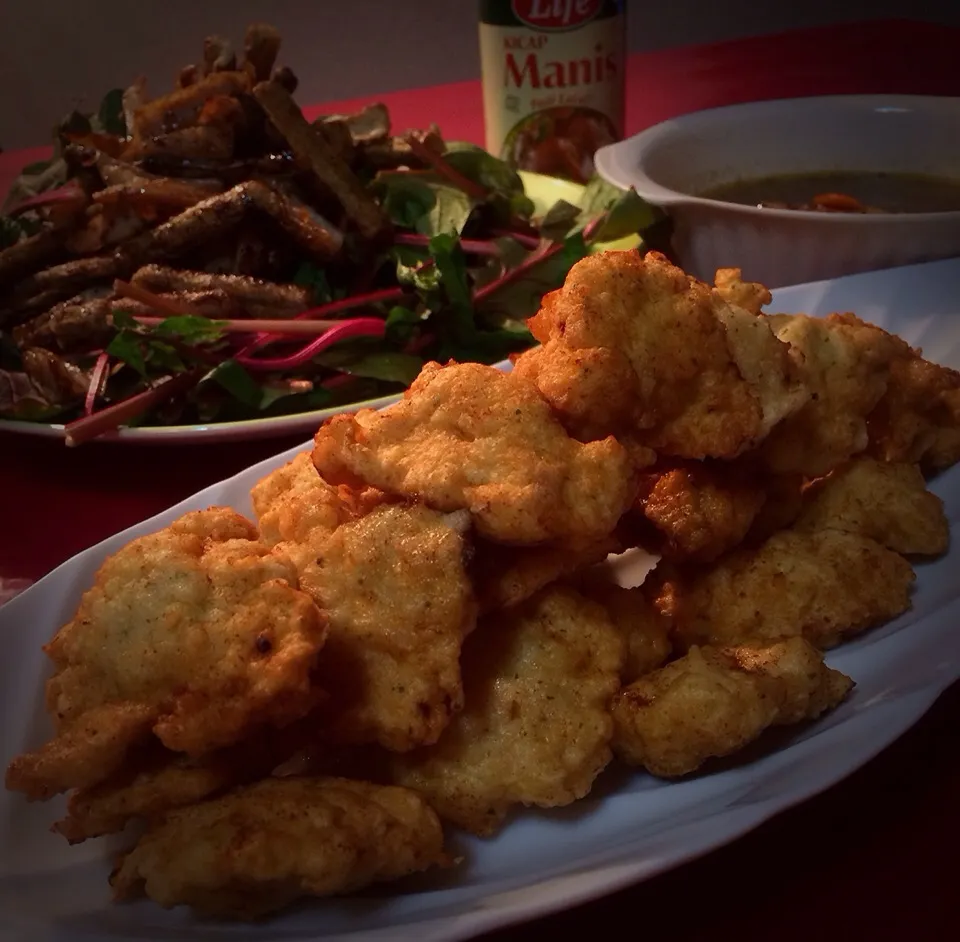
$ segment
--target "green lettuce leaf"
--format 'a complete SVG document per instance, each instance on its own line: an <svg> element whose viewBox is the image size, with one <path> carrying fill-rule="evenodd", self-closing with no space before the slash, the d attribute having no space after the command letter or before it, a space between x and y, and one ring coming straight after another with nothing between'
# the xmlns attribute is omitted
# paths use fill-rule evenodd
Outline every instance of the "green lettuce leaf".
<svg viewBox="0 0 960 942"><path fill-rule="evenodd" d="M237 401L251 409L260 409L263 402L263 392L261 387L246 369L234 360L229 359L216 366L203 380L216 383L231 395Z"/></svg>
<svg viewBox="0 0 960 942"><path fill-rule="evenodd" d="M105 133L122 137L126 137L127 131L123 107L123 89L116 88L107 92L100 103L97 115L97 122L99 126Z"/></svg>
<svg viewBox="0 0 960 942"><path fill-rule="evenodd" d="M423 173L385 172L378 175L373 184L374 191L380 198L381 204L394 225L430 237L444 232L461 234L473 211L474 203L466 193L434 174Z"/></svg>
<svg viewBox="0 0 960 942"><path fill-rule="evenodd" d="M490 190L498 191L507 195L524 192L523 182L519 174L504 161L495 157L476 145L465 142L449 142L443 155L445 162L470 180Z"/></svg>

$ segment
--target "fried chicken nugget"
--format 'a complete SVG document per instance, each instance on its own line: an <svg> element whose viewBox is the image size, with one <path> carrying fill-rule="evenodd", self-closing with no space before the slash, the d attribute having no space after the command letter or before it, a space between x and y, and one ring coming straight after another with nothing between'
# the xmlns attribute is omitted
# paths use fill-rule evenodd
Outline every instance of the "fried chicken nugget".
<svg viewBox="0 0 960 942"><path fill-rule="evenodd" d="M820 652L800 637L772 643L753 642L731 647L694 647L683 657L626 687L618 696L613 711L615 726L614 748L619 757L631 765L641 766L654 775L667 778L683 776L698 769L708 758L730 755L745 747L770 726L792 724L816 717L840 704L854 684L849 677L824 665Z"/></svg>
<svg viewBox="0 0 960 942"><path fill-rule="evenodd" d="M168 753L163 761L130 772L125 768L116 776L89 788L78 790L69 797L66 817L54 824L53 830L61 834L72 844L91 838L121 831L131 819L149 816L194 803L245 780L256 780L261 775L253 774L247 779L232 758L221 762L219 752L195 760L180 754Z"/></svg>
<svg viewBox="0 0 960 942"><path fill-rule="evenodd" d="M741 459L732 462L710 461L661 465L640 475L640 488L632 512L625 517L620 529L625 541L669 560L709 562L742 543L758 544L775 532L790 526L800 513L803 478L799 475L775 475L756 466L753 461Z"/></svg>
<svg viewBox="0 0 960 942"><path fill-rule="evenodd" d="M633 474L627 454L614 438L582 445L567 435L535 388L518 377L481 364L427 364L400 402L381 411L367 410L331 418L316 434L313 460L322 477L333 483L357 484L358 480L389 493L423 501L440 511L469 510L479 533L506 543L536 543L566 538L589 539L608 535L633 497Z"/></svg>
<svg viewBox="0 0 960 942"><path fill-rule="evenodd" d="M791 527L800 515L802 508L805 479L801 474L768 474L763 479L761 486L765 494L765 500L759 512L752 522L750 529L744 540L744 545L757 546L775 533Z"/></svg>
<svg viewBox="0 0 960 942"><path fill-rule="evenodd" d="M478 539L474 544L474 554L470 570L482 615L518 604L554 582L572 577L580 571L603 561L611 554L621 552L623 548L620 542L613 534L602 539L556 546L513 547L492 543Z"/></svg>
<svg viewBox="0 0 960 942"><path fill-rule="evenodd" d="M641 477L640 492L635 506L656 530L659 537L651 549L669 560L695 559L710 561L743 541L766 500L766 494L761 482L734 463L730 468L719 463L692 463L646 474Z"/></svg>
<svg viewBox="0 0 960 942"><path fill-rule="evenodd" d="M461 641L474 625L476 607L465 571L466 542L461 532L469 527L469 515L461 510L464 520L416 505L382 506L383 495L376 491L356 492L343 485L335 489L321 478L306 452L259 481L251 494L263 537L288 554L296 562L303 587L330 616L330 634L317 672L317 682L332 694L320 718L329 739L340 744L379 743L389 749L402 751L435 741L453 713L462 706L459 659Z"/></svg>
<svg viewBox="0 0 960 942"><path fill-rule="evenodd" d="M730 644L752 639L766 640L802 636L819 648L829 648L856 633L894 618L909 609L914 572L906 560L867 537L835 530L801 532L779 531L759 547L738 549L714 563L710 569L680 568L655 574L649 591L657 596L660 610L672 619L676 638L685 648L697 644Z"/></svg>
<svg viewBox="0 0 960 942"><path fill-rule="evenodd" d="M46 690L46 707L55 720L56 736L34 752L14 758L7 771L6 786L40 799L70 788L87 788L117 773L130 747L149 738L151 730L167 748L194 756L234 743L255 725L282 725L306 713L318 699L309 677L326 634L326 621L309 596L300 591L293 564L257 541L254 526L229 508L213 508L188 514L158 532L136 539L105 560L73 617L44 648L56 668Z"/></svg>
<svg viewBox="0 0 960 942"><path fill-rule="evenodd" d="M251 491L251 499L258 525L261 540L269 546L277 546L290 557L299 569L311 562L323 543L340 524L355 518L358 514L349 489L332 487L322 479L313 465L310 452L305 451L258 481Z"/></svg>
<svg viewBox="0 0 960 942"><path fill-rule="evenodd" d="M805 531L832 529L862 535L902 555L938 555L946 551L949 543L949 526L941 499L927 490L924 478L917 465L888 463L861 457L809 486L804 493L804 507L794 529Z"/></svg>
<svg viewBox="0 0 960 942"><path fill-rule="evenodd" d="M512 805L562 806L584 797L611 757L612 721L609 714L609 702L618 689L624 655L624 642L603 608L567 587L553 586L539 595L484 622L468 640L462 657L466 705L435 746L394 758L393 781L421 792L442 817L473 833L488 836L498 831Z"/></svg>
<svg viewBox="0 0 960 942"><path fill-rule="evenodd" d="M257 919L303 897L341 894L437 866L449 866L450 858L444 853L442 829L436 815L417 794L401 788L335 778L288 778L269 779L234 790L224 796L171 812L147 830L110 877L117 899L130 899L144 894L166 908L187 904L203 915L245 919Z"/></svg>
<svg viewBox="0 0 960 942"><path fill-rule="evenodd" d="M867 448L869 442L867 419L887 391L890 362L897 354L900 341L885 332L850 315L833 314L823 319L800 315L777 314L767 318L776 336L789 345L805 383L814 394L802 409L775 428L761 447L762 457L772 470L781 474L798 473L811 477L822 476Z"/></svg>
<svg viewBox="0 0 960 942"><path fill-rule="evenodd" d="M709 456L732 458L757 445L780 420L798 410L808 397L784 346L773 334L766 320L725 302L718 292L688 276L655 251L641 257L636 251L609 251L589 256L573 265L562 288L546 297L541 310L528 324L543 346L518 358L515 371L535 384L574 435L587 441L609 434L636 441L660 454L701 459Z"/></svg>
<svg viewBox="0 0 960 942"><path fill-rule="evenodd" d="M459 664L462 641L474 627L477 607L466 569L467 543L463 534L470 522L419 505L381 505L368 514L338 527L321 545L317 560L301 570L301 585L329 616L329 635L317 667L317 683L331 695L320 711L325 734L338 744L376 743L396 752L435 742L464 701Z"/></svg>
<svg viewBox="0 0 960 942"><path fill-rule="evenodd" d="M626 647L621 677L622 684L629 684L663 665L672 653L671 621L649 601L642 587L625 588L607 579L587 573L576 580L575 587L590 599L604 606L611 621L624 638Z"/></svg>
<svg viewBox="0 0 960 942"><path fill-rule="evenodd" d="M573 348L553 339L546 333L540 346L527 350L515 360L514 372L517 376L534 384L542 396L555 410L571 433L583 441L600 440L615 430L624 446L636 453L635 465L641 469L655 463L656 452L621 434L621 428L628 428L634 405L633 390L635 380L629 363L620 351L606 348ZM536 319L545 315L542 307L540 312L526 322L536 336L532 326Z"/></svg>
<svg viewBox="0 0 960 942"><path fill-rule="evenodd" d="M948 467L960 461L960 372L925 360L920 353L896 336L885 333L888 342L896 347L897 354L890 363L886 392L867 419L870 454L885 461L903 463L918 463L927 470L934 472ZM858 322L854 315L841 315L845 322Z"/></svg>
<svg viewBox="0 0 960 942"><path fill-rule="evenodd" d="M192 804L237 785L254 781L269 774L293 755L306 738L306 731L298 730L298 721L282 730L263 730L245 738L242 743L195 758L165 750L155 741L127 756L124 766L117 774L95 785L73 792L68 799L66 817L53 826L53 830L64 836L72 845L90 838L121 831L131 819L152 818L172 809Z"/></svg>
<svg viewBox="0 0 960 942"><path fill-rule="evenodd" d="M714 283L717 291L724 300L730 304L738 306L755 315L759 315L764 305L769 304L772 300L772 294L763 284L747 282L742 279L742 271L738 268L721 268L716 271Z"/></svg>

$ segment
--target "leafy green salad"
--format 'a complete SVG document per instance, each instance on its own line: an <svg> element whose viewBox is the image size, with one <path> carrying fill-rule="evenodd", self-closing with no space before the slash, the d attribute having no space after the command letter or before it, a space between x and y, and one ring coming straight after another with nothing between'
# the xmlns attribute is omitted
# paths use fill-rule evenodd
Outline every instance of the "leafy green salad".
<svg viewBox="0 0 960 942"><path fill-rule="evenodd" d="M575 203L560 200L538 214L518 172L476 145L444 141L436 128L394 136L384 106L307 121L277 71L265 79L240 68L201 75L160 99L148 99L141 88L110 92L96 115L72 115L56 129L54 158L25 169L6 202L0 228L0 419L65 424L70 444L78 444L125 426L203 424L305 412L356 403L403 390L428 360L498 362L534 343L524 323L575 262L600 244L657 229L662 219L638 197L594 178Z"/></svg>

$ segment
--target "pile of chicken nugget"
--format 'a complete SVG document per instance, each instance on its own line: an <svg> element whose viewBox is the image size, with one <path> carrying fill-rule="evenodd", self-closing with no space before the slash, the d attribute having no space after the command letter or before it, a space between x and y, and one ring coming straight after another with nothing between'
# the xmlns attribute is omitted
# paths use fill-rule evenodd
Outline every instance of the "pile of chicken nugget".
<svg viewBox="0 0 960 942"><path fill-rule="evenodd" d="M621 762L667 780L690 775L748 746L772 727L809 722L844 701L854 681L824 663L823 652L909 609L915 560L944 553L949 536L942 502L926 488L926 478L960 459L960 373L929 362L900 339L845 312L825 317L762 313L770 293L724 269L712 287L689 277L657 253L600 253L578 262L529 324L541 345L523 354L508 374L480 364L428 364L401 401L387 409L334 417L316 432L314 447L260 480L251 492L256 524L225 506L189 513L160 531L134 540L104 562L73 617L44 648L55 668L45 694L56 735L9 765L6 786L38 800L69 791L67 815L53 827L72 843L128 829L132 843L109 878L118 900L140 896L222 917L258 918L306 896L337 895L423 870L463 865L445 848L444 825L484 836L497 834L517 808L557 808L585 798L608 763ZM620 585L618 561L642 552L659 560L640 586Z"/></svg>

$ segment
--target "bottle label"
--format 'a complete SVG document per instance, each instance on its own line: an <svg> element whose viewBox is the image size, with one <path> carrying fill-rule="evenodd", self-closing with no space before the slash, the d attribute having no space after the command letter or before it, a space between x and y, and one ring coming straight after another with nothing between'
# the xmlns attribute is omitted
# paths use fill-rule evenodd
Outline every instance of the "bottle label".
<svg viewBox="0 0 960 942"><path fill-rule="evenodd" d="M584 182L593 174L593 153L599 147L621 138L623 131L625 44L625 19L622 0L482 0L481 5L480 42L487 149L516 167Z"/></svg>

